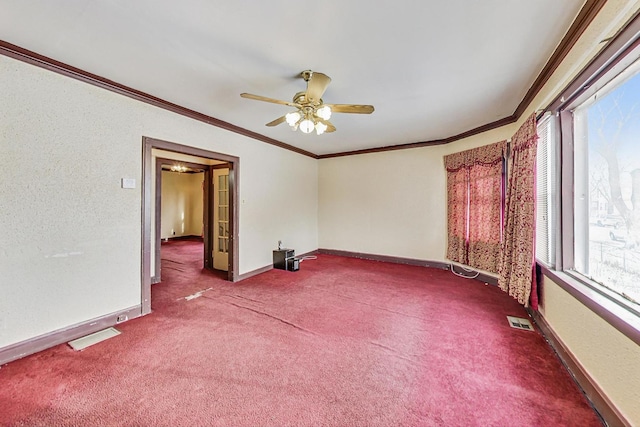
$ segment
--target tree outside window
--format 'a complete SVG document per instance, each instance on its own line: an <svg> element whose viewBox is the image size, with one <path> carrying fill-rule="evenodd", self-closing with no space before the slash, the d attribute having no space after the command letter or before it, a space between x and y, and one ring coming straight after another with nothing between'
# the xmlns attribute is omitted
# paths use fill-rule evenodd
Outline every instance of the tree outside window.
<svg viewBox="0 0 640 427"><path fill-rule="evenodd" d="M575 267L577 271L634 302L640 302L640 63L636 63L598 92L574 111L575 151Z"/></svg>

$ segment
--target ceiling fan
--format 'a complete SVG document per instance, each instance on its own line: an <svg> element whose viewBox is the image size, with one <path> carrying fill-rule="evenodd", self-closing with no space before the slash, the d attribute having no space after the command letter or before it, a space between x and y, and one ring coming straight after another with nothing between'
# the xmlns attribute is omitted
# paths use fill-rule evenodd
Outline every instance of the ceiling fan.
<svg viewBox="0 0 640 427"><path fill-rule="evenodd" d="M333 132L337 129L329 120L332 113L346 113L369 114L374 111L374 107L370 105L336 104L325 104L321 98L332 79L322 73L305 70L300 75L307 83L307 91L295 93L292 102L274 99L242 92L240 96L244 98L290 106L297 109L268 123L265 126L273 127L285 122L291 126L294 131L299 129L304 133L310 133L315 129L318 135L327 132Z"/></svg>

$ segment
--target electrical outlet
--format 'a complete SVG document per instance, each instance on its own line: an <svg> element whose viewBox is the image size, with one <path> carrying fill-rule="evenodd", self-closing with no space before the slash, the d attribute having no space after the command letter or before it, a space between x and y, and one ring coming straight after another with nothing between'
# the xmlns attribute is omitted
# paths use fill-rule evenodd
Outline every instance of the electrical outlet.
<svg viewBox="0 0 640 427"><path fill-rule="evenodd" d="M128 320L128 316L124 314L122 314L118 316L116 322L119 323L123 322Z"/></svg>

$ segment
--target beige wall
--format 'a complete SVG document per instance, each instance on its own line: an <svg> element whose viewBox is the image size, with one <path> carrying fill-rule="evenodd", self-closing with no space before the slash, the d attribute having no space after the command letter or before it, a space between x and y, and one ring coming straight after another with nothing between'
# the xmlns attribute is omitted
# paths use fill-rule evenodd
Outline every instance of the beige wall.
<svg viewBox="0 0 640 427"><path fill-rule="evenodd" d="M142 137L146 136L239 157L239 274L245 273L272 264L272 251L280 240L301 253L317 249L317 161L313 159L199 122L0 55L0 156L5 166L0 169L0 227L3 231L0 243L0 348L141 304L141 215ZM136 189L121 189L121 178L136 179Z"/></svg>
<svg viewBox="0 0 640 427"><path fill-rule="evenodd" d="M529 114L547 106L555 97L604 45L600 41L614 34L640 7L640 1L615 1L608 2L542 90L535 98L517 123L446 145L326 159L319 161L319 243L322 248L440 261L445 261L446 229L446 179L442 157L448 154L510 138ZM632 425L640 425L640 377L640 348L578 301L546 279L543 315L551 327L589 373L594 378Z"/></svg>
<svg viewBox="0 0 640 427"><path fill-rule="evenodd" d="M162 171L161 204L161 239L183 236L201 236L203 232L203 187L204 173L189 174L166 171Z"/></svg>
<svg viewBox="0 0 640 427"><path fill-rule="evenodd" d="M640 425L640 347L573 297L550 279L545 276L543 284L544 290L540 304L540 312L556 334L595 381L607 394L610 400L617 406L632 425Z"/></svg>
<svg viewBox="0 0 640 427"><path fill-rule="evenodd" d="M472 140L454 144L335 158L321 160L319 170L319 243L322 248L445 262L446 228L446 176L444 172L443 156L454 151L495 142L510 136L512 127L506 127L492 132L488 132Z"/></svg>

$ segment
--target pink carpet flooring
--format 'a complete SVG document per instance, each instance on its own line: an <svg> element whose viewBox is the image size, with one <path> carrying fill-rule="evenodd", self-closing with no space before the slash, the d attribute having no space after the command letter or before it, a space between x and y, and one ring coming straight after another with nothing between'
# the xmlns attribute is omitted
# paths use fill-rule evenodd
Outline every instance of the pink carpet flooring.
<svg viewBox="0 0 640 427"><path fill-rule="evenodd" d="M0 370L0 425L19 426L597 426L603 425L539 332L518 331L509 327L505 315L526 316L524 309L499 289L474 280L461 279L446 271L324 255L302 263L300 272L271 271L235 284L223 281L221 274L202 271L202 243L179 241L163 245L162 283L152 286L152 314L116 326L123 334L77 353L64 344L3 366ZM183 298L209 288L200 297L189 300Z"/></svg>

